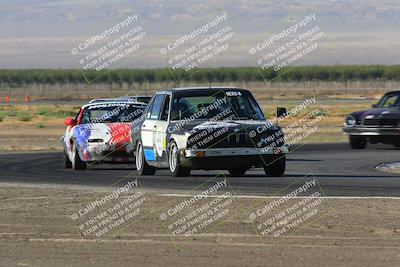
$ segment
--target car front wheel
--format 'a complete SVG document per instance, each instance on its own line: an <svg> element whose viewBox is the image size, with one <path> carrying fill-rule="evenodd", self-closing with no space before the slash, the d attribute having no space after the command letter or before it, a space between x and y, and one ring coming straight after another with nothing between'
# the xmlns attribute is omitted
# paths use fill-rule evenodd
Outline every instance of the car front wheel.
<svg viewBox="0 0 400 267"><path fill-rule="evenodd" d="M156 168L152 166L151 166L146 162L144 154L144 149L142 143L139 141L136 148L136 157L135 162L137 171L139 175L154 175L156 170Z"/></svg>
<svg viewBox="0 0 400 267"><path fill-rule="evenodd" d="M273 157L271 161L264 164L267 164L263 166L265 174L268 176L273 177L280 177L284 175L286 166L286 159L285 155L281 155Z"/></svg>
<svg viewBox="0 0 400 267"><path fill-rule="evenodd" d="M169 168L174 177L182 177L189 176L192 169L182 166L180 161L179 150L177 144L173 141L170 143L168 157Z"/></svg>
<svg viewBox="0 0 400 267"><path fill-rule="evenodd" d="M350 145L352 149L363 149L365 148L367 144L367 140L363 137L359 136L349 136Z"/></svg>
<svg viewBox="0 0 400 267"><path fill-rule="evenodd" d="M67 169L68 169L72 168L72 163L67 154L64 152L63 158L64 168Z"/></svg>
<svg viewBox="0 0 400 267"><path fill-rule="evenodd" d="M75 170L84 170L88 167L87 166L86 162L82 161L80 158L76 145L74 145L72 149L72 159L73 157L72 164L72 169Z"/></svg>
<svg viewBox="0 0 400 267"><path fill-rule="evenodd" d="M247 170L247 168L233 168L228 170L230 175L230 176L237 177L244 176Z"/></svg>

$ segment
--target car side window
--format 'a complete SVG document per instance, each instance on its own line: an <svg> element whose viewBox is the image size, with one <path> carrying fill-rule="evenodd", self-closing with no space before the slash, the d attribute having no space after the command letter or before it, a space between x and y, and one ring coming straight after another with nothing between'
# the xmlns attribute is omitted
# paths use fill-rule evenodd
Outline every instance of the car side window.
<svg viewBox="0 0 400 267"><path fill-rule="evenodd" d="M170 103L170 96L168 95L166 95L165 98L162 110L161 109L160 120L167 121L168 119Z"/></svg>
<svg viewBox="0 0 400 267"><path fill-rule="evenodd" d="M146 111L145 118L148 119L150 118L151 111L154 103L154 99L150 102L149 103L146 109Z"/></svg>
<svg viewBox="0 0 400 267"><path fill-rule="evenodd" d="M396 106L396 102L399 102L397 101L398 99L398 95L391 95L393 96L389 96L386 100L383 106L385 108L389 107L393 107Z"/></svg>
<svg viewBox="0 0 400 267"><path fill-rule="evenodd" d="M154 101L153 101L151 109L149 111L147 118L151 120L157 120L159 116L162 106L165 95L161 94L157 95L156 94Z"/></svg>

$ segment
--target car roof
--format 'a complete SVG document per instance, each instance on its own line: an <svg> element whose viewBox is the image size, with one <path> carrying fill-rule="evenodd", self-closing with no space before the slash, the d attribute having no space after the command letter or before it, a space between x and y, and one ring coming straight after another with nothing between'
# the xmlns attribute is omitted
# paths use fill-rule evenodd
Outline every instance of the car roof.
<svg viewBox="0 0 400 267"><path fill-rule="evenodd" d="M156 93L167 92L175 92L192 91L209 90L222 91L235 90L250 91L247 89L235 87L225 86L210 86L208 87L188 87L172 88L161 90L158 92Z"/></svg>
<svg viewBox="0 0 400 267"><path fill-rule="evenodd" d="M395 91L390 91L386 93L385 92L385 96L387 94L399 94L400 92L400 90L393 90Z"/></svg>
<svg viewBox="0 0 400 267"><path fill-rule="evenodd" d="M139 95L135 96L123 96L116 98L105 98L93 99L89 101L89 103L102 102L123 102L129 100L140 98L151 98L151 96L145 95ZM143 103L145 102L140 102Z"/></svg>
<svg viewBox="0 0 400 267"><path fill-rule="evenodd" d="M107 101L103 101L88 103L86 104L81 107L83 109L89 106L99 105L104 104L119 104L124 103L137 106L139 107L143 107L143 108L147 106L147 104L146 103L138 102L132 102L126 99L123 101L112 101L111 99Z"/></svg>

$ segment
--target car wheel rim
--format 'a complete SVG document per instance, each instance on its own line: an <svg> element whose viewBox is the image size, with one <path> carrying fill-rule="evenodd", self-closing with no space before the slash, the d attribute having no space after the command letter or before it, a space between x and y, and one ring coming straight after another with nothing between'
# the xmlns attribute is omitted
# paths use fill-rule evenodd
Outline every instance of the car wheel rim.
<svg viewBox="0 0 400 267"><path fill-rule="evenodd" d="M140 170L142 168L143 160L143 155L141 147L141 144L139 144L137 150L136 166L137 170Z"/></svg>
<svg viewBox="0 0 400 267"><path fill-rule="evenodd" d="M75 168L76 158L76 150L74 146L72 149L72 160L73 158L72 163L73 167Z"/></svg>
<svg viewBox="0 0 400 267"><path fill-rule="evenodd" d="M170 152L169 162L170 168L171 171L174 172L176 168L177 162L177 149L175 145L172 145Z"/></svg>

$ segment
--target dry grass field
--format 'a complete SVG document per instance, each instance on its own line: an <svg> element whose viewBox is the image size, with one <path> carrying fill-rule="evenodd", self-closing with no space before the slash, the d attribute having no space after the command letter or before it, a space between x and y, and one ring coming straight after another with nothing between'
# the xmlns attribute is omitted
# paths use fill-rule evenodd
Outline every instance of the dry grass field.
<svg viewBox="0 0 400 267"><path fill-rule="evenodd" d="M195 86L205 86L197 84L181 82L178 84L166 83L116 84L82 84L46 85L32 84L25 87L9 89L1 88L0 93L0 151L36 151L61 150L59 139L64 131L63 121L67 117L74 116L82 104L93 98L106 97L116 97L126 95L148 95L160 88ZM319 123L317 131L303 139L301 143L328 143L347 142L347 136L342 134L341 127L345 116L351 112L369 108L386 92L400 87L400 83L392 81L372 81L332 82L310 81L308 82L263 82L229 83L223 85L245 88L249 88L259 102L266 116L271 119L275 116L276 107L284 107L290 109L301 103L307 98L316 97L316 103L308 107L307 110L281 123L284 127L289 125L307 112L318 108L324 117ZM12 100L9 104L3 102L6 95L10 95ZM23 102L25 96L30 96L31 101L27 103ZM210 86L217 86L222 84L210 84Z"/></svg>
<svg viewBox="0 0 400 267"><path fill-rule="evenodd" d="M43 151L60 150L62 147L58 140L63 133L65 128L63 124L65 118L70 117L75 115L79 108L79 104L28 104L17 104L15 105L4 105L0 106L0 151ZM317 98L316 104L309 106L306 111L285 120L280 124L284 127L289 125L298 119L303 115L315 109L319 109L324 118L318 124L318 131L304 139L301 143L324 143L347 142L347 137L342 134L341 128L344 116L353 111L360 110L370 107L376 100L352 101L350 100L342 105L340 101L320 100ZM300 100L279 99L259 101L268 119L273 118L277 107L285 106L288 110L303 102Z"/></svg>

